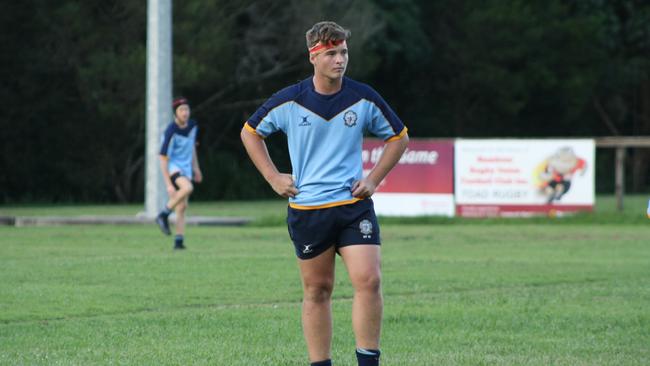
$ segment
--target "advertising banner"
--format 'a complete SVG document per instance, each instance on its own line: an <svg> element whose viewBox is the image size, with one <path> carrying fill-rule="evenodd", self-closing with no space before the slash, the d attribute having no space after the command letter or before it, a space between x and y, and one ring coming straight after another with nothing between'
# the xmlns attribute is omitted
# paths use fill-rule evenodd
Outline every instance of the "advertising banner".
<svg viewBox="0 0 650 366"><path fill-rule="evenodd" d="M436 215L453 216L455 211L453 192L453 164L454 144L452 140L411 140L407 149L398 163L379 186L373 196L377 215L394 216L407 216ZM363 146L363 161L364 175L367 175L377 162L383 151L384 141L373 139L365 139Z"/></svg>
<svg viewBox="0 0 650 366"><path fill-rule="evenodd" d="M455 147L455 185L456 211L457 215L467 217L504 216L559 215L565 213L593 209L595 190L595 144L593 140L585 139L557 139L553 140L537 139L530 140L512 139L493 139L487 140L457 139Z"/></svg>

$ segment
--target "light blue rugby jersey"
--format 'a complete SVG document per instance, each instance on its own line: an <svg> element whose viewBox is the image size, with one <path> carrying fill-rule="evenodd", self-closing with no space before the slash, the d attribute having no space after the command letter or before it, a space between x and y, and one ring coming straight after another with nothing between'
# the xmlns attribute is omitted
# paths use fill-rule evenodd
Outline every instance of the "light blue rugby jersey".
<svg viewBox="0 0 650 366"><path fill-rule="evenodd" d="M190 119L184 128L179 127L173 120L167 127L162 137L162 144L160 154L168 157L168 168L170 175L179 172L184 176L192 179L193 175L192 168L193 151L195 146L198 127L196 121Z"/></svg>
<svg viewBox="0 0 650 366"><path fill-rule="evenodd" d="M315 92L312 77L299 83L286 88L275 94L260 107L248 120L245 127L248 131L264 138L278 131L282 131L287 135L288 145L296 187L300 193L294 198L290 198L290 206L299 209L311 209L336 206L355 202L359 200L351 196L353 182L362 178L362 143L364 133L368 132L387 141L400 138L405 135L407 129L399 118L377 92L367 85L348 78L343 78L342 89L333 95L322 95Z"/></svg>

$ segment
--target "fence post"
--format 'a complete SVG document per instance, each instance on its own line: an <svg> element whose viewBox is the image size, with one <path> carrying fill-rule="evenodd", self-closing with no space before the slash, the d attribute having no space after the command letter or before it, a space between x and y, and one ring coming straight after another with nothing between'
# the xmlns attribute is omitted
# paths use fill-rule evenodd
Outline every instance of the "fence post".
<svg viewBox="0 0 650 366"><path fill-rule="evenodd" d="M623 204L623 197L625 189L625 154L626 152L625 147L620 146L616 148L616 155L615 178L615 189L617 204L617 211L622 212L624 207Z"/></svg>

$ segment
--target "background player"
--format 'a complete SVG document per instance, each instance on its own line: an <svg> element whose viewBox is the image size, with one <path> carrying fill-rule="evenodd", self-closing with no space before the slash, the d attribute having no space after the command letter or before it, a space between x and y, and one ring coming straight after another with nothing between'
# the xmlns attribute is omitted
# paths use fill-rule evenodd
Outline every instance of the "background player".
<svg viewBox="0 0 650 366"><path fill-rule="evenodd" d="M174 121L169 124L164 133L160 154L161 169L169 196L169 200L155 220L163 233L167 235L171 234L168 219L173 209L176 214L176 235L174 241L174 249L184 249L185 212L188 205L189 197L193 191L193 182L200 183L203 178L199 165L196 150L196 138L198 129L196 121L190 119L190 107L187 98L179 97L173 101L172 105L174 110Z"/></svg>

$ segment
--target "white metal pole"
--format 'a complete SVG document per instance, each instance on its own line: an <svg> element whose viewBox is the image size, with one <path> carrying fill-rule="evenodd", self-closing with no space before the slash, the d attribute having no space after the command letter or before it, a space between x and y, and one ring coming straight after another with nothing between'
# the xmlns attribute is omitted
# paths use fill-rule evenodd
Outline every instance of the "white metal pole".
<svg viewBox="0 0 650 366"><path fill-rule="evenodd" d="M158 155L164 126L172 120L172 110L171 106L172 96L172 0L148 0L147 15L147 64L146 119L146 169L145 192L145 214L152 219L163 206L167 198L166 192L160 168Z"/></svg>

